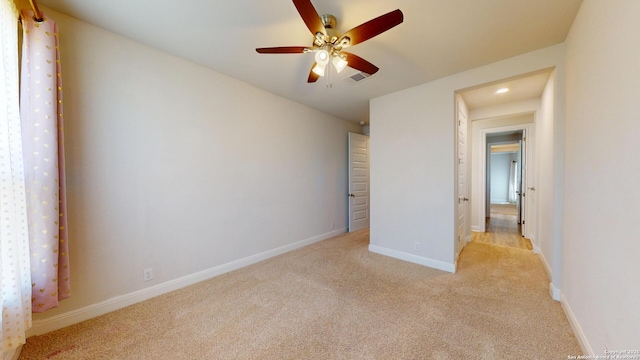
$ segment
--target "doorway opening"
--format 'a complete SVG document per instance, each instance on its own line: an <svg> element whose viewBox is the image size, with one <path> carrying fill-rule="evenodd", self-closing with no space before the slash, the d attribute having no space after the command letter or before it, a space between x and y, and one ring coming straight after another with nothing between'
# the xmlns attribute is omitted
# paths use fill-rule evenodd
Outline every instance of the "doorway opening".
<svg viewBox="0 0 640 360"><path fill-rule="evenodd" d="M472 241L475 241L497 245L532 250L534 245L524 236L525 212L525 204L523 187L526 183L526 150L523 142L525 129L491 133L485 134L486 148L485 159L486 163L485 220L485 232L472 232Z"/></svg>
<svg viewBox="0 0 640 360"><path fill-rule="evenodd" d="M506 223L512 227L510 233L519 235L517 243L522 241L521 237L529 239L518 247L532 248L535 253L540 251L538 236L539 228L538 195L534 188L538 178L536 135L538 120L544 120L549 112L542 97L548 87L553 67L537 71L470 87L456 91L456 107L466 109L466 127L468 135L466 144L455 141L456 147L463 147L467 155L466 179L467 186L466 190L459 185L461 157L456 157L455 194L454 202L459 206L461 197L468 205L466 210L456 207L455 222L462 213L469 215L468 222L470 226L465 229L468 242L479 238L478 233L485 234L484 240L492 240L486 236L506 232L504 224L500 224L500 216L513 216L513 199L503 199L504 204L494 204L492 217L490 182L488 167L491 159L487 159L488 145L492 141L491 136L508 135L503 133L521 134L522 144L517 165L520 176L516 198L516 221ZM459 121L459 111L455 111L457 124L456 133L456 141L460 138L458 134L464 122ZM458 244L461 238L457 225L454 240ZM496 205L511 205L500 208ZM496 222L488 223L487 218ZM505 244L509 241L496 241ZM502 139L507 144L509 139Z"/></svg>
<svg viewBox="0 0 640 360"><path fill-rule="evenodd" d="M475 241L510 247L532 250L536 248L528 235L535 229L530 225L535 225L535 215L532 210L535 206L535 194L531 185L533 181L531 168L533 151L532 152L533 123L534 113L519 115L508 121L517 121L522 123L506 126L481 128L477 133L477 149L478 154L476 167L478 176L475 188L478 202L476 212L478 216L477 225L472 228L471 241Z"/></svg>

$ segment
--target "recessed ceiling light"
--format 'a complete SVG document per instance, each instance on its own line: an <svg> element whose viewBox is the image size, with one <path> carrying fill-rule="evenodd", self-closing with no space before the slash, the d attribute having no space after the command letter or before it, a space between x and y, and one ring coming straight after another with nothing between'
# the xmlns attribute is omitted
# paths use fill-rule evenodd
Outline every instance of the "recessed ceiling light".
<svg viewBox="0 0 640 360"><path fill-rule="evenodd" d="M496 93L499 94L505 93L509 91L509 89L507 88L502 88L498 90L497 89Z"/></svg>

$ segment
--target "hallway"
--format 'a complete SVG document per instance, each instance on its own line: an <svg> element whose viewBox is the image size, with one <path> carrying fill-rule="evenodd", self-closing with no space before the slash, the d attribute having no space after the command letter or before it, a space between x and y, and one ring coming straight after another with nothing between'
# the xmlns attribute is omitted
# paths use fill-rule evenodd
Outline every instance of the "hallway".
<svg viewBox="0 0 640 360"><path fill-rule="evenodd" d="M517 210L516 205L504 204L491 204L490 211L490 217L486 218L485 229L486 233L472 232L471 242L477 242L509 247L523 249L532 250L533 248L530 240L521 236L521 228L517 221Z"/></svg>

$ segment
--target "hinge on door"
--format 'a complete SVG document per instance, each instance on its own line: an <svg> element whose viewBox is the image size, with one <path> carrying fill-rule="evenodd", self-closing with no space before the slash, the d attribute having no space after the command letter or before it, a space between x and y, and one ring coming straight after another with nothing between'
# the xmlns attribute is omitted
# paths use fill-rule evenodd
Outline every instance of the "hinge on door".
<svg viewBox="0 0 640 360"><path fill-rule="evenodd" d="M522 223L522 225L525 225L525 220L523 220Z"/></svg>
<svg viewBox="0 0 640 360"><path fill-rule="evenodd" d="M458 158L458 164L461 164L462 163L462 159L460 158Z"/></svg>

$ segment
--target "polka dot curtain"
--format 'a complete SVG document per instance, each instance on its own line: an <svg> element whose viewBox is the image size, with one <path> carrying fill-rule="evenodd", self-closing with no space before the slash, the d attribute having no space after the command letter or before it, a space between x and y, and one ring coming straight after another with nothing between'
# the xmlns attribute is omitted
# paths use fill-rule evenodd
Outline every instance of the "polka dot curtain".
<svg viewBox="0 0 640 360"><path fill-rule="evenodd" d="M45 14L41 14L44 19L41 23L34 20L32 10L22 12L23 34L21 88L21 117L29 236L32 296L32 312L42 312L59 305L58 301L68 297L70 292L65 190L62 103L62 86L59 55L57 24Z"/></svg>
<svg viewBox="0 0 640 360"><path fill-rule="evenodd" d="M0 177L0 300L2 307L2 315L0 321L1 356L25 342L25 330L31 326L31 290L27 217L21 131L18 94L18 35L17 23L18 13L12 1L0 0Z"/></svg>

